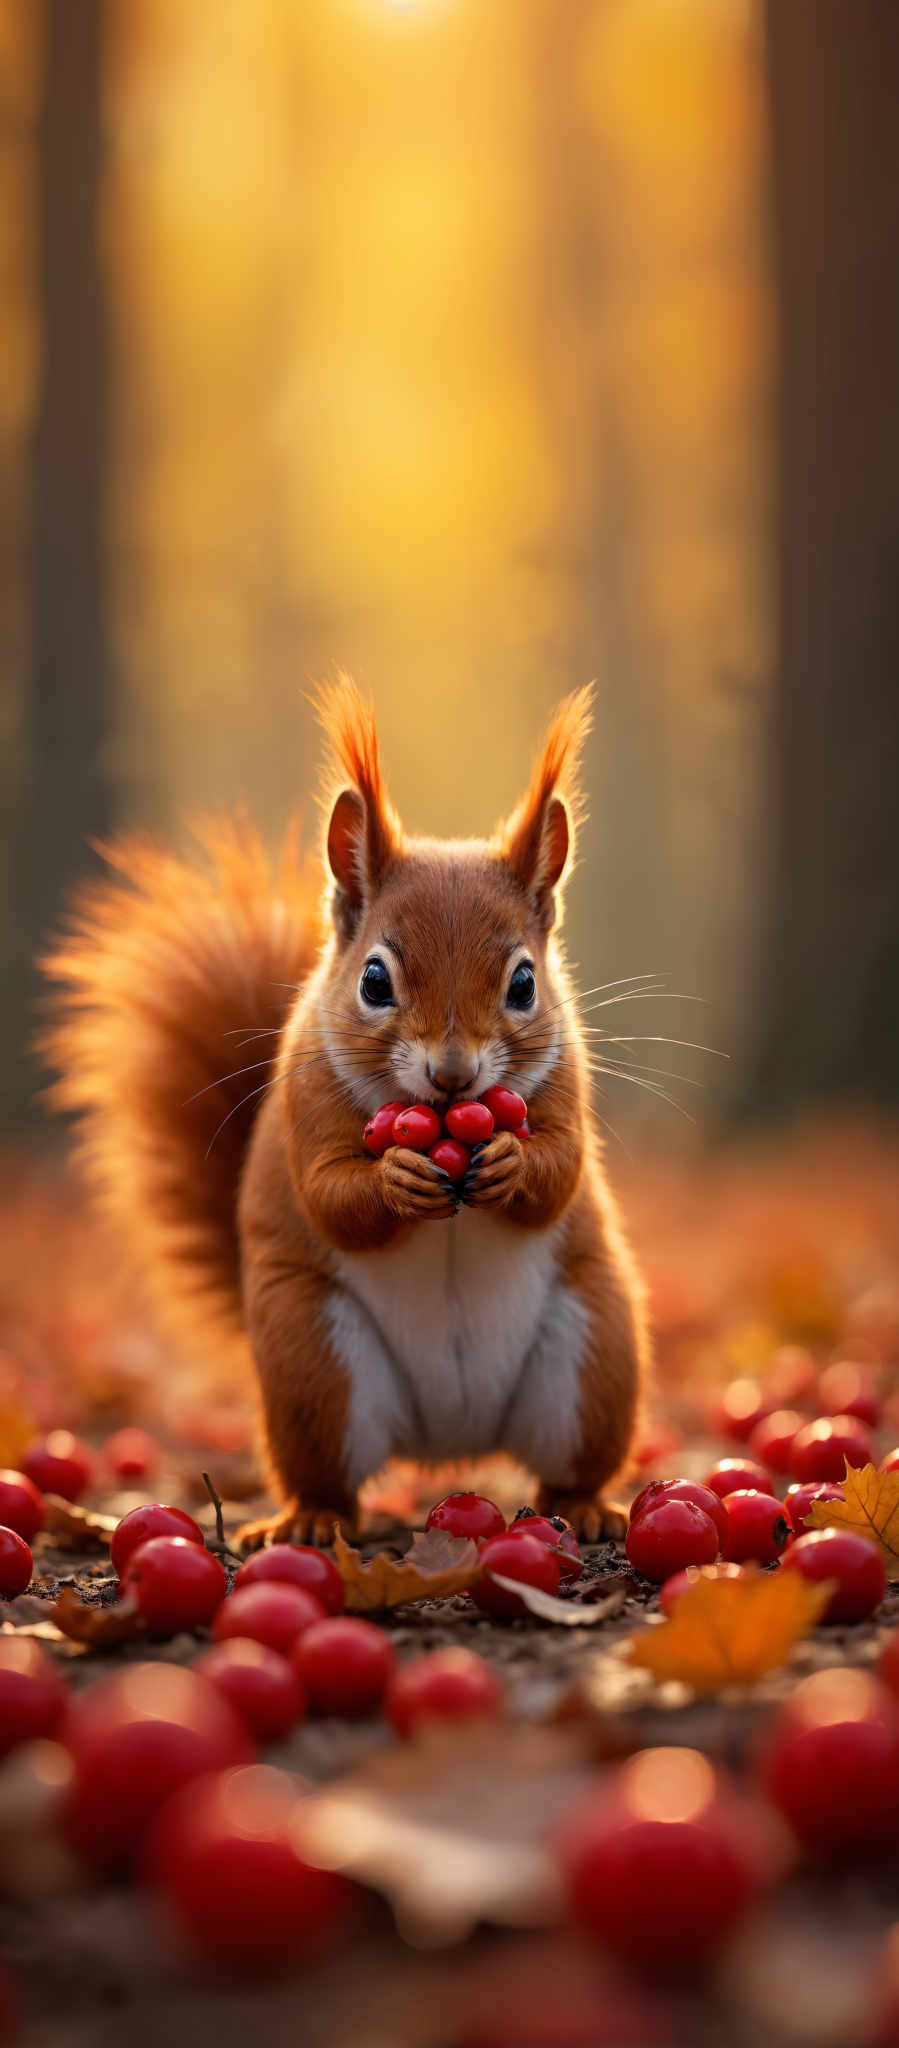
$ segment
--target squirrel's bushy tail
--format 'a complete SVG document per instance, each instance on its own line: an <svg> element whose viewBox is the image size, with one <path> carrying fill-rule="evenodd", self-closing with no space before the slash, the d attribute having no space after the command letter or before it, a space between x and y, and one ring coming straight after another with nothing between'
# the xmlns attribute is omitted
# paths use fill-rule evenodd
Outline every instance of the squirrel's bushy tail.
<svg viewBox="0 0 899 2048"><path fill-rule="evenodd" d="M239 1177L255 1113L272 1075L281 1030L298 986L314 964L321 934L318 865L300 862L296 835L290 833L278 863L272 864L250 823L239 818L204 823L195 830L195 857L183 859L141 838L103 848L110 874L78 891L67 926L42 965L57 985L40 1047L60 1076L50 1091L55 1105L78 1114L87 1166L169 1312L187 1312L201 1330L235 1328L241 1314L236 1200Z"/></svg>

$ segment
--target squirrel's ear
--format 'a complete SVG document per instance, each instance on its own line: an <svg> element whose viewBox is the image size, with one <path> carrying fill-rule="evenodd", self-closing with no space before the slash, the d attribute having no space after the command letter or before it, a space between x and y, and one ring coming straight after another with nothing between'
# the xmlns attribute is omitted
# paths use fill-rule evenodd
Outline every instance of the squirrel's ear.
<svg viewBox="0 0 899 2048"><path fill-rule="evenodd" d="M559 920L558 893L573 851L577 805L576 772L580 750L591 722L592 687L577 691L562 702L554 716L534 768L529 788L510 818L498 830L493 844L530 900L541 924L548 930Z"/></svg>
<svg viewBox="0 0 899 2048"><path fill-rule="evenodd" d="M339 934L348 939L402 844L402 830L384 789L373 713L349 678L342 675L335 685L319 693L318 710L338 766L350 785L339 790L331 805L326 836L326 857L335 885L332 897L332 914Z"/></svg>

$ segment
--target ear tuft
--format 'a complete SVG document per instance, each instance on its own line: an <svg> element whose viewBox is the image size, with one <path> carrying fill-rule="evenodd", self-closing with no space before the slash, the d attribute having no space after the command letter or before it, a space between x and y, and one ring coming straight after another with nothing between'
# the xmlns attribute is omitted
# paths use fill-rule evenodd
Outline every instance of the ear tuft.
<svg viewBox="0 0 899 2048"><path fill-rule="evenodd" d="M577 771L580 752L592 721L593 686L588 686L571 694L557 707L534 767L528 790L508 820L496 831L494 846L532 902L542 923L549 929L557 919L556 891L561 883L573 849L575 820L578 806Z"/></svg>
<svg viewBox="0 0 899 2048"><path fill-rule="evenodd" d="M335 773L329 776L324 800L328 811L325 855L336 885L332 902L333 919L341 935L347 938L403 843L402 827L384 788L374 714L349 676L341 672L335 683L321 687L315 699L318 716L328 738ZM350 787L339 787L344 778Z"/></svg>

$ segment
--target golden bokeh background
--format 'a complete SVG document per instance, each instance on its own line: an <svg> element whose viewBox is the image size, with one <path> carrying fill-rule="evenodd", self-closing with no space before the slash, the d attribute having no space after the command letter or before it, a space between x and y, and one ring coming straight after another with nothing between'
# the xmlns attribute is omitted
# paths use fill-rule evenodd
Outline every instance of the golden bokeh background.
<svg viewBox="0 0 899 2048"><path fill-rule="evenodd" d="M97 490L74 491L70 529L95 517L102 684L80 659L76 626L61 691L92 706L65 726L71 774L59 803L72 827L56 854L32 819L29 861L10 838L0 905L16 982L95 822L179 833L188 813L245 798L273 837L297 802L310 819L317 744L307 688L339 662L374 695L394 798L412 828L482 832L514 798L542 723L556 696L595 675L599 694L586 774L591 806L569 908L570 944L586 985L655 970L708 1007L662 1006L649 1028L726 1047L731 1063L685 1063L708 1082L712 1116L751 1095L765 1012L778 798L770 770L778 656L778 322L766 12L753 0L314 0L132 0L84 9L97 25L92 86L58 5L0 8L0 156L3 791L13 815L27 808L36 771L35 608L28 567L52 463L34 481L49 319L65 413L65 306L80 306L78 278L54 301L53 257L52 123L96 125L71 176L92 175L96 245L75 254L96 272L100 369L88 393L103 457ZM23 904L22 873L36 862L48 870ZM14 1004L3 1045L27 1023ZM6 1058L18 1101L29 1083Z"/></svg>

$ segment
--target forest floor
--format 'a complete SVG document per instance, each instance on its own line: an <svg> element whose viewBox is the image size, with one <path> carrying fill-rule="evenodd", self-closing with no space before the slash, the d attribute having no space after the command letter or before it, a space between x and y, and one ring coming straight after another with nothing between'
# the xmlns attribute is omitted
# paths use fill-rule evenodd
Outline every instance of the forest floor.
<svg viewBox="0 0 899 2048"><path fill-rule="evenodd" d="M381 1720L306 1720L266 1760L301 1776L352 1841L364 1819L366 1910L349 1944L310 1968L247 1988L181 1960L137 1889L90 1885L24 1849L39 1831L16 1756L0 1769L0 1945L22 1989L22 2048L155 2048L164 2034L206 2048L244 2048L249 2036L278 2048L526 2048L750 2048L861 2048L870 2024L879 1943L899 1914L899 1865L817 1870L797 1862L701 1979L661 1983L653 1967L653 1924L645 1928L645 1966L623 1975L613 1955L585 1943L565 1925L545 1845L548 1829L607 1765L648 1744L692 1745L738 1776L750 1774L759 1727L803 1675L826 1664L871 1664L899 1611L898 1586L869 1623L810 1630L758 1684L700 1698L680 1684L660 1684L628 1661L627 1647L658 1611L658 1594L630 1571L620 1544L592 1547L570 1605L572 1621L488 1621L463 1594L413 1603L378 1616L401 1656L449 1643L475 1647L504 1678L511 1718L500 1730L403 1746ZM716 1389L736 1375L760 1373L784 1343L807 1345L821 1362L843 1353L877 1361L886 1397L879 1452L899 1441L899 1139L846 1120L709 1153L614 1163L614 1178L650 1287L657 1354L650 1420L671 1433L668 1446L623 1488L627 1498L647 1476L702 1475L718 1455L740 1452L709 1427ZM0 1464L14 1464L26 1437L52 1427L73 1427L98 1446L112 1429L135 1421L160 1438L163 1470L139 1493L99 1484L88 1506L116 1517L147 1496L178 1502L215 1530L201 1475L208 1468L223 1499L226 1531L263 1506L245 1388L231 1361L174 1358L139 1291L61 1168L9 1159L0 1188ZM74 1535L36 1539L34 1587L5 1608L2 1628L38 1630L76 1689L128 1659L190 1662L200 1646L197 1635L86 1648L61 1636L48 1618L62 1581L101 1606L116 1596L107 1549ZM528 1478L499 1460L435 1474L397 1465L367 1489L364 1552L402 1554L431 1501L461 1482L487 1492L509 1515L528 1498Z"/></svg>

